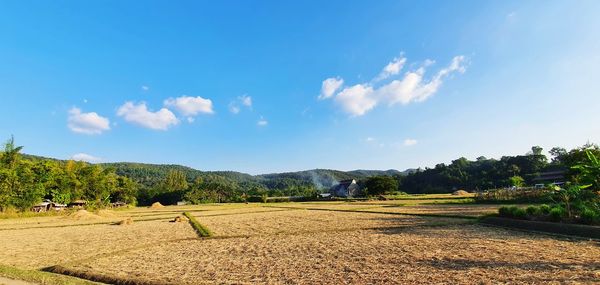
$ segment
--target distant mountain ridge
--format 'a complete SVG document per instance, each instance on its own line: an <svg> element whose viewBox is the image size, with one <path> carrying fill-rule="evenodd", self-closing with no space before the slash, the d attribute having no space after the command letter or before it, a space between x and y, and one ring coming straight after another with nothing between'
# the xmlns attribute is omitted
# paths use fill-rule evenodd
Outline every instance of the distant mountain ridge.
<svg viewBox="0 0 600 285"><path fill-rule="evenodd" d="M155 185L165 178L170 171L175 170L183 172L189 181L192 181L199 177L203 177L209 175L218 175L239 183L260 183L265 185L270 188L275 188L282 184L296 183L311 184L318 188L328 188L338 183L339 181L349 179L361 179L372 176L387 175L387 176L402 175L406 175L414 170L410 169L404 171L400 171L392 169L386 170L367 170L363 169L348 171L344 171L329 169L315 169L290 172L274 173L254 175L235 171L204 171L181 165L173 164L155 164L128 162L114 162L110 163L96 163L100 166L114 168L117 174L128 177L141 184L147 186L151 186ZM67 161L67 160L56 159L33 155L24 154L24 158L32 160L42 160Z"/></svg>

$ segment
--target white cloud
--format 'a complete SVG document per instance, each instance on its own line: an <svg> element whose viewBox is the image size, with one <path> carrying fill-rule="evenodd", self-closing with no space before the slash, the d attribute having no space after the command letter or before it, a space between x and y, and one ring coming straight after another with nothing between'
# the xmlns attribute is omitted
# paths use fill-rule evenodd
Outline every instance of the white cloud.
<svg viewBox="0 0 600 285"><path fill-rule="evenodd" d="M166 130L170 127L179 123L177 118L170 110L163 108L156 112L149 111L144 101L138 104L131 102L127 102L118 108L117 115L123 117L127 121L138 125L144 127L157 130Z"/></svg>
<svg viewBox="0 0 600 285"><path fill-rule="evenodd" d="M322 83L321 93L319 97L317 98L321 99L325 99L329 98L339 89L340 89L344 82L344 80L338 77L336 78L331 78L325 79Z"/></svg>
<svg viewBox="0 0 600 285"><path fill-rule="evenodd" d="M418 142L417 140L413 139L406 139L403 141L403 145L406 146L412 146L417 144Z"/></svg>
<svg viewBox="0 0 600 285"><path fill-rule="evenodd" d="M241 110L239 106L233 103L230 103L229 106L229 111L234 114L238 114L240 111Z"/></svg>
<svg viewBox="0 0 600 285"><path fill-rule="evenodd" d="M165 106L172 107L176 109L185 116L194 116L200 113L209 114L214 113L213 108L212 102L210 99L206 99L199 96L198 97L184 96L179 97L175 98L169 98L163 102Z"/></svg>
<svg viewBox="0 0 600 285"><path fill-rule="evenodd" d="M80 109L76 107L74 107L69 110L68 123L68 128L72 131L76 133L86 134L91 135L100 134L105 131L110 130L110 124L109 119L101 116L94 112L86 113L82 113Z"/></svg>
<svg viewBox="0 0 600 285"><path fill-rule="evenodd" d="M375 141L375 138L371 137L368 137L364 140L367 142L371 142Z"/></svg>
<svg viewBox="0 0 600 285"><path fill-rule="evenodd" d="M234 114L238 114L241 110L241 106L244 106L248 108L248 109L252 109L252 106L253 102L251 97L245 94L241 96L238 96L235 100L230 102L229 105L229 111Z"/></svg>
<svg viewBox="0 0 600 285"><path fill-rule="evenodd" d="M429 59L424 62L422 66L415 70L406 72L403 77L382 85L376 86L370 83L364 83L345 88L336 94L332 93L329 97L334 96L336 102L340 104L343 110L353 116L359 116L363 115L375 107L381 102L390 106L399 103L404 105L415 102L421 102L426 100L436 93L442 84L444 79L455 72L463 73L466 71L465 62L466 60L464 56L455 56L447 67L441 69L429 80L425 79L426 68L435 62ZM396 58L383 69L382 73L372 82L375 83L381 79L396 74L406 62L405 58L400 59Z"/></svg>
<svg viewBox="0 0 600 285"><path fill-rule="evenodd" d="M376 106L377 102L373 95L374 91L372 87L368 85L357 84L353 86L345 88L336 95L335 100L341 105L343 110L348 113L352 114L354 116L360 116L364 114L372 109Z"/></svg>
<svg viewBox="0 0 600 285"><path fill-rule="evenodd" d="M258 126L264 126L268 125L268 121L261 116L257 123Z"/></svg>
<svg viewBox="0 0 600 285"><path fill-rule="evenodd" d="M144 85L142 85L141 88L142 91L148 91L150 88L148 86Z"/></svg>
<svg viewBox="0 0 600 285"><path fill-rule="evenodd" d="M396 75L398 74L405 64L407 60L405 57L398 57L400 58L395 58L389 63L385 66L381 72L376 78L375 80L378 81L383 80L391 76Z"/></svg>
<svg viewBox="0 0 600 285"><path fill-rule="evenodd" d="M244 106L251 107L252 105L252 98L250 96L246 95L243 95L239 97L238 98Z"/></svg>
<svg viewBox="0 0 600 285"><path fill-rule="evenodd" d="M195 119L194 117L188 117L185 119L189 122L187 123L192 123L196 120Z"/></svg>
<svg viewBox="0 0 600 285"><path fill-rule="evenodd" d="M93 156L85 153L79 153L72 155L70 159L72 160L79 161L83 161L93 163L102 161L102 159L98 157Z"/></svg>

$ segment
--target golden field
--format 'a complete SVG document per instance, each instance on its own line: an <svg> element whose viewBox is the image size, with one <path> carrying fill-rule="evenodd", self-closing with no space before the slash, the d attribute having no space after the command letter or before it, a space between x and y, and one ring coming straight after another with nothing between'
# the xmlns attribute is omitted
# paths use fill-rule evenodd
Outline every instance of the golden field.
<svg viewBox="0 0 600 285"><path fill-rule="evenodd" d="M58 216L9 219L0 219L0 265L32 270L56 266L65 272L85 277L145 284L246 284L253 283L276 284L418 284L445 283L481 284L504 283L597 283L600 278L600 244L596 241L509 230L479 225L472 217L496 211L498 205L442 204L437 205L413 203L403 201L370 201L366 202L327 202L248 204L217 204L194 206L171 206L158 209L142 208L102 212L90 217ZM169 222L186 210L215 234L208 238L199 238L188 222ZM129 225L116 225L118 221L130 217L134 222Z"/></svg>

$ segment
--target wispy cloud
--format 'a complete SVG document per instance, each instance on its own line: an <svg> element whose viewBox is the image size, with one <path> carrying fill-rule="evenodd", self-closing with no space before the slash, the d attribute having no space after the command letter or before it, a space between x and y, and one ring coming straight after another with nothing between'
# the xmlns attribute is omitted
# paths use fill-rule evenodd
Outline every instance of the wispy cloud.
<svg viewBox="0 0 600 285"><path fill-rule="evenodd" d="M252 109L253 101L251 97L246 94L239 96L234 100L229 103L228 107L230 112L234 114L238 114L241 110L243 106L249 109Z"/></svg>
<svg viewBox="0 0 600 285"><path fill-rule="evenodd" d="M408 138L404 140L403 143L404 146L413 146L417 144L419 142L415 139L412 139Z"/></svg>
<svg viewBox="0 0 600 285"><path fill-rule="evenodd" d="M259 120L257 121L257 125L263 127L263 126L267 126L268 125L268 121L261 116Z"/></svg>
<svg viewBox="0 0 600 285"><path fill-rule="evenodd" d="M400 58L395 58L389 63L385 66L381 72L375 79L375 81L378 81L386 79L391 76L396 75L398 74L405 64L407 60L405 57L398 57Z"/></svg>
<svg viewBox="0 0 600 285"><path fill-rule="evenodd" d="M67 125L70 130L76 133L91 135L101 134L102 132L110 130L110 123L109 119L101 116L94 112L84 113L78 107L74 107L69 110L68 115L68 121Z"/></svg>
<svg viewBox="0 0 600 285"><path fill-rule="evenodd" d="M322 84L320 96L317 98L321 99L325 99L329 98L343 85L344 81L344 80L338 77L334 78L328 78L323 81Z"/></svg>
<svg viewBox="0 0 600 285"><path fill-rule="evenodd" d="M149 86L143 85L141 87L142 92L143 91L148 91L150 89Z"/></svg>
<svg viewBox="0 0 600 285"><path fill-rule="evenodd" d="M406 61L406 58L397 58L384 67L383 71L374 79L372 83L362 83L346 87L335 94L335 91L331 92L328 96L322 98L333 98L341 107L346 112L353 116L362 116L380 104L386 104L390 106L400 103L404 105L415 102L421 102L426 100L436 93L442 84L445 78L456 72L463 73L466 71L465 63L466 59L463 55L454 57L449 65L441 69L428 80L425 77L426 69L435 62L427 59L420 67L415 70L406 72L401 78L393 80L382 85L376 85L377 81L397 75ZM340 84L337 88L328 90L336 90L342 85Z"/></svg>
<svg viewBox="0 0 600 285"><path fill-rule="evenodd" d="M184 96L179 97L175 98L169 98L164 101L164 105L175 109L183 115L188 117L191 116L195 116L201 113L204 114L214 114L212 101L210 99L206 99L199 96L198 97Z"/></svg>
<svg viewBox="0 0 600 285"><path fill-rule="evenodd" d="M170 127L178 124L179 121L173 112L166 108L161 108L159 111L153 112L148 109L145 102L136 103L132 102L127 102L118 108L117 115L123 117L127 121L146 128L157 130L166 130Z"/></svg>
<svg viewBox="0 0 600 285"><path fill-rule="evenodd" d="M83 161L93 163L102 161L102 158L97 157L89 154L83 153L78 153L73 155L69 158L72 160L79 161Z"/></svg>

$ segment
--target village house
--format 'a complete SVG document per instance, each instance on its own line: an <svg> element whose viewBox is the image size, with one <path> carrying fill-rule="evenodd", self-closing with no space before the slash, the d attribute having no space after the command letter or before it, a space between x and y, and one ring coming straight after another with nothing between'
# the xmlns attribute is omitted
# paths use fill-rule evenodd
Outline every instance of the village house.
<svg viewBox="0 0 600 285"><path fill-rule="evenodd" d="M52 201L48 199L44 199L43 202L37 204L33 206L31 210L34 212L45 212L50 210L54 210L58 211L62 210L66 208L66 205L53 202Z"/></svg>
<svg viewBox="0 0 600 285"><path fill-rule="evenodd" d="M355 179L350 179L348 180L344 180L340 181L338 185L333 186L330 190L330 192L333 196L342 197L355 197L359 195L360 193L360 188L357 183Z"/></svg>
<svg viewBox="0 0 600 285"><path fill-rule="evenodd" d="M83 200L79 199L81 200L75 200L70 203L69 202L69 207L72 208L84 208L86 206L87 202L88 201Z"/></svg>

